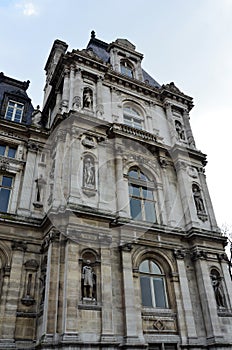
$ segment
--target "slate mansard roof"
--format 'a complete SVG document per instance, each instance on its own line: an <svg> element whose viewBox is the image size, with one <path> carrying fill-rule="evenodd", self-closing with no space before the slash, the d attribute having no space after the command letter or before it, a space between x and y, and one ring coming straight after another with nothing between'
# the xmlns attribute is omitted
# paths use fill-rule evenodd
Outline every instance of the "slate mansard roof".
<svg viewBox="0 0 232 350"><path fill-rule="evenodd" d="M22 120L22 124L27 124L27 125L31 124L31 116L34 110L31 100L28 96L26 90L28 89L30 82L29 80L24 82L7 76L6 77L2 71L0 74L0 118L4 118L7 106L8 101L11 100L24 104L24 112Z"/></svg>
<svg viewBox="0 0 232 350"><path fill-rule="evenodd" d="M87 49L92 49L93 52L101 59L105 62L107 63L109 62L110 64L110 55L108 51L109 44L96 38L95 39L95 34L96 33L92 32L91 38L87 46ZM154 79L143 69L142 70L144 81L145 82L154 87L159 88L162 86Z"/></svg>

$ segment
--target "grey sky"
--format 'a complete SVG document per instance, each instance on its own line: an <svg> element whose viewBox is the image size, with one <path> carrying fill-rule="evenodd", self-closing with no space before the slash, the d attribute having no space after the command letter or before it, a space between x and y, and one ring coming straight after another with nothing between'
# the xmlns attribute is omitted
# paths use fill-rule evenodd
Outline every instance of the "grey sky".
<svg viewBox="0 0 232 350"><path fill-rule="evenodd" d="M231 178L231 153L232 100L231 96L232 74L232 0L126 0L122 1L90 0L81 1L77 0L0 0L0 38L1 42L0 69L7 75L23 80L30 80L31 84L28 92L34 105L42 104L44 80L45 75L43 69L52 44L55 39L64 40L69 46L69 50L85 48L93 28L96 32L96 36L104 41L109 42L113 41L117 38L126 38L136 45L136 49L144 55L143 68L161 84L173 81L185 93L193 97L195 106L190 114L192 127L198 148L208 155L208 164L206 168L207 179L211 196L219 225L226 223L232 227L231 202L232 195Z"/></svg>

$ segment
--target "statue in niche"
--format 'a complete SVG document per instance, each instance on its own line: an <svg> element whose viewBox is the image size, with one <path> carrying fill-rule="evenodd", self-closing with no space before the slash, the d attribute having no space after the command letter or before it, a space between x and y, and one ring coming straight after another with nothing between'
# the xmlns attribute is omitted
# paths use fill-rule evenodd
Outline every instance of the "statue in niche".
<svg viewBox="0 0 232 350"><path fill-rule="evenodd" d="M84 188L85 187L94 188L95 186L95 168L93 158L90 156L86 156L84 159L83 179Z"/></svg>
<svg viewBox="0 0 232 350"><path fill-rule="evenodd" d="M192 188L194 200L197 211L197 212L204 213L205 213L205 210L203 202L200 191L199 187L197 185L193 185Z"/></svg>
<svg viewBox="0 0 232 350"><path fill-rule="evenodd" d="M93 291L95 283L95 274L91 266L91 261L89 260L87 260L85 265L83 267L82 272L83 290L83 297L85 298L89 298L94 299L94 295Z"/></svg>
<svg viewBox="0 0 232 350"><path fill-rule="evenodd" d="M83 94L83 108L86 108L90 109L92 108L93 102L92 90L88 88L85 88Z"/></svg>
<svg viewBox="0 0 232 350"><path fill-rule="evenodd" d="M226 306L225 303L225 299L222 286L222 279L219 275L219 273L215 270L216 271L212 271L211 276L211 280L215 295L216 302L218 307L220 308L224 308Z"/></svg>
<svg viewBox="0 0 232 350"><path fill-rule="evenodd" d="M185 135L184 130L182 124L178 121L176 120L175 122L175 126L176 130L179 140L185 140Z"/></svg>

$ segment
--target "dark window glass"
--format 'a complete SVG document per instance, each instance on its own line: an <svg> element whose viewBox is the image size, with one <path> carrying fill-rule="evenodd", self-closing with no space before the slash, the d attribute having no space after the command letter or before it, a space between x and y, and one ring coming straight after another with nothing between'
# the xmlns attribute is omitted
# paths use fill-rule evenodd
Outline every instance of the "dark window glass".
<svg viewBox="0 0 232 350"><path fill-rule="evenodd" d="M16 153L16 149L12 147L9 147L8 152L8 157L13 158L15 158Z"/></svg>
<svg viewBox="0 0 232 350"><path fill-rule="evenodd" d="M0 155L4 156L5 155L6 147L7 146L1 145L0 146Z"/></svg>
<svg viewBox="0 0 232 350"><path fill-rule="evenodd" d="M140 265L139 269L140 277L141 292L142 300L142 305L145 307L163 308L167 308L167 302L165 286L165 277L159 267L154 261L150 260L144 260Z"/></svg>

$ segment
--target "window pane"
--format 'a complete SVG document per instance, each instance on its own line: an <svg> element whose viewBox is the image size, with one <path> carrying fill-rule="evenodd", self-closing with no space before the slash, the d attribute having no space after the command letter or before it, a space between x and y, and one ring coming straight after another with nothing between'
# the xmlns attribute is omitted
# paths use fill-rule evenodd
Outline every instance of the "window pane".
<svg viewBox="0 0 232 350"><path fill-rule="evenodd" d="M143 306L152 307L152 299L151 294L150 281L150 277L142 276L140 278L141 289L142 299L142 304Z"/></svg>
<svg viewBox="0 0 232 350"><path fill-rule="evenodd" d="M146 260L144 261L140 264L139 271L142 272L148 273L150 272L149 269L149 262L150 261Z"/></svg>
<svg viewBox="0 0 232 350"><path fill-rule="evenodd" d="M4 156L5 154L5 152L6 146L0 145L0 155Z"/></svg>
<svg viewBox="0 0 232 350"><path fill-rule="evenodd" d="M11 147L9 147L8 152L8 157L15 158L16 150L15 148Z"/></svg>
<svg viewBox="0 0 232 350"><path fill-rule="evenodd" d="M138 173L137 169L133 169L131 170L130 170L128 174L130 178L131 177L137 179L138 179Z"/></svg>
<svg viewBox="0 0 232 350"><path fill-rule="evenodd" d="M141 201L133 198L130 200L130 204L131 214L132 218L136 220L142 220L141 209Z"/></svg>
<svg viewBox="0 0 232 350"><path fill-rule="evenodd" d="M162 274L160 269L157 264L152 261L151 262L151 273L156 274Z"/></svg>
<svg viewBox="0 0 232 350"><path fill-rule="evenodd" d="M7 212L8 205L9 201L10 194L10 190L2 188L0 188L0 211L3 212Z"/></svg>
<svg viewBox="0 0 232 350"><path fill-rule="evenodd" d="M143 188L143 198L146 199L153 200L153 191L149 190L145 188Z"/></svg>
<svg viewBox="0 0 232 350"><path fill-rule="evenodd" d="M146 175L145 176L141 170L140 173L140 179L146 181L149 179L147 178Z"/></svg>
<svg viewBox="0 0 232 350"><path fill-rule="evenodd" d="M2 181L2 186L7 187L11 187L12 183L12 178L11 177L3 176Z"/></svg>
<svg viewBox="0 0 232 350"><path fill-rule="evenodd" d="M150 222L156 222L156 218L154 206L154 202L148 201L144 201L144 205L145 211L146 220Z"/></svg>
<svg viewBox="0 0 232 350"><path fill-rule="evenodd" d="M128 117L124 116L124 121L126 125L131 126L132 126L132 121L130 117Z"/></svg>
<svg viewBox="0 0 232 350"><path fill-rule="evenodd" d="M176 344L165 344L164 348L165 346L165 350L176 350L177 348Z"/></svg>
<svg viewBox="0 0 232 350"><path fill-rule="evenodd" d="M135 185L130 185L130 193L131 195L136 197L140 197L140 187Z"/></svg>
<svg viewBox="0 0 232 350"><path fill-rule="evenodd" d="M166 308L166 303L165 292L164 287L163 278L156 277L152 279L154 280L153 281L155 297L156 307L165 308Z"/></svg>
<svg viewBox="0 0 232 350"><path fill-rule="evenodd" d="M142 129L142 122L139 120L135 120L134 118L134 127L138 129Z"/></svg>

